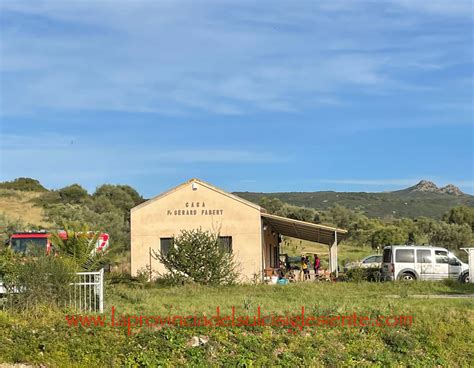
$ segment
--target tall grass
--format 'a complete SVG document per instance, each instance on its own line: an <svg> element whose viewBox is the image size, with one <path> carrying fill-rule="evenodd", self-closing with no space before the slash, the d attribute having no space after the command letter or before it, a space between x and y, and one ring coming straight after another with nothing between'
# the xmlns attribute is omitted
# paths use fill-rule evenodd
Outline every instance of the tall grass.
<svg viewBox="0 0 474 368"><path fill-rule="evenodd" d="M151 285L144 287L116 284L107 286L107 309L105 315L110 317L111 306L115 306L118 314L147 315L214 314L216 306L221 306L221 313L228 313L233 305L239 314L253 315L259 305L265 312L277 314L288 312L296 313L303 304L309 313L316 315L335 315L356 312L360 315L414 315L413 325L381 328L360 327L352 328L309 328L289 334L287 329L278 327L241 327L237 328L171 327L135 330L129 337L123 328L68 327L61 311L48 310L45 315L34 320L28 320L25 314L0 313L0 362L26 362L51 366L87 367L104 365L133 367L218 366L248 367L269 366L411 366L415 367L442 366L471 366L474 359L472 348L474 320L474 299L419 299L416 295L474 294L474 286L447 282L381 283L319 283L307 282L287 286L257 285L241 285L221 287L200 286L166 287ZM209 342L201 346L189 345L195 336L200 336Z"/></svg>

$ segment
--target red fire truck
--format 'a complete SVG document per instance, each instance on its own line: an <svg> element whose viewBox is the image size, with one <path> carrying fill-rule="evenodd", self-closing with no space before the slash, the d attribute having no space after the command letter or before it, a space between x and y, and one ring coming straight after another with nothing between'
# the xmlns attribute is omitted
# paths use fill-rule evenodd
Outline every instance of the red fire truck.
<svg viewBox="0 0 474 368"><path fill-rule="evenodd" d="M30 231L26 232L17 232L11 235L9 239L9 244L12 250L19 253L27 253L33 249L44 249L48 254L51 250L51 244L50 239L51 233L46 231ZM96 247L96 251L104 250L108 247L109 241L109 235L106 233L101 233L98 239ZM67 231L62 230L57 233L63 239L67 239ZM95 233L89 232L90 236L93 237Z"/></svg>

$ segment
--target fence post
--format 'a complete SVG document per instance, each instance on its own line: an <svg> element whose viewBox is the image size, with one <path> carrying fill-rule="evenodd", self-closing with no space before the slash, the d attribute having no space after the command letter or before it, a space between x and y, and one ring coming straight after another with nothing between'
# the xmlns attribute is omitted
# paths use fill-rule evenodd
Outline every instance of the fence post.
<svg viewBox="0 0 474 368"><path fill-rule="evenodd" d="M100 275L99 294L99 309L100 313L103 313L104 307L104 269L103 267L100 271Z"/></svg>

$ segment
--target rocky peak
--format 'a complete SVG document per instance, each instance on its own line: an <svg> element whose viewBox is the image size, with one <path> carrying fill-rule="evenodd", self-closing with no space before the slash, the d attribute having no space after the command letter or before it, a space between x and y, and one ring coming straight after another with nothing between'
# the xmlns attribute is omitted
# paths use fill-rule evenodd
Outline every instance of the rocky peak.
<svg viewBox="0 0 474 368"><path fill-rule="evenodd" d="M446 185L445 187L439 188L438 188L436 184L430 181L426 180L421 180L419 183L409 189L412 191L422 192L441 193L452 195L462 195L463 193L459 188L451 184Z"/></svg>
<svg viewBox="0 0 474 368"><path fill-rule="evenodd" d="M449 184L444 187L440 188L440 192L453 195L462 195L463 193L459 188L451 184Z"/></svg>
<svg viewBox="0 0 474 368"><path fill-rule="evenodd" d="M435 183L432 182L427 180L421 180L419 183L414 186L412 190L414 191L429 192L439 192L440 190Z"/></svg>

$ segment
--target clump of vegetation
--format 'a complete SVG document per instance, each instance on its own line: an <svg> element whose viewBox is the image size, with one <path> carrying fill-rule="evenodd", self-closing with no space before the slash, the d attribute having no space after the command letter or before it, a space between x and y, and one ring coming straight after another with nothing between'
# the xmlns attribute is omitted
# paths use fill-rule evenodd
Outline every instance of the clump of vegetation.
<svg viewBox="0 0 474 368"><path fill-rule="evenodd" d="M75 273L78 270L76 264L67 258L49 256L41 252L37 257L26 259L22 259L21 262L16 262L14 273L8 275L6 286L9 290L8 299L8 303L11 308L15 310L34 310L45 307L54 308L67 306L70 301L70 284L74 281Z"/></svg>
<svg viewBox="0 0 474 368"><path fill-rule="evenodd" d="M0 249L7 242L9 238L11 233L13 233L17 229L21 229L25 227L27 225L20 219L13 220L2 214L0 214Z"/></svg>
<svg viewBox="0 0 474 368"><path fill-rule="evenodd" d="M48 190L41 185L39 181L31 178L20 177L11 181L0 182L0 188L5 189L9 189L23 191L45 192Z"/></svg>
<svg viewBox="0 0 474 368"><path fill-rule="evenodd" d="M81 223L86 225L91 229L100 229L109 234L114 245L114 252L107 254L111 261L119 263L125 257L130 247L130 209L143 202L143 197L138 192L128 185L102 185L91 195L77 183L54 191L46 192L35 200L36 204L44 208L47 220L60 227L67 223Z"/></svg>
<svg viewBox="0 0 474 368"><path fill-rule="evenodd" d="M7 307L13 310L34 310L40 307L60 307L65 306L69 299L70 283L74 281L74 274L79 270L76 264L66 257L57 257L48 255L42 250L37 250L28 257L14 252L7 247L0 252L0 279L6 292Z"/></svg>
<svg viewBox="0 0 474 368"><path fill-rule="evenodd" d="M354 245L362 247L366 246L381 250L385 245L404 244L427 244L446 247L453 250L466 246L474 242L472 227L474 223L474 209L464 206L454 207L443 216L443 221L424 217L414 218L388 218L384 219L370 218L359 211L350 210L337 204L324 211L311 208L300 207L283 203L280 199L263 197L259 204L273 214L310 222L327 224L348 230L348 236L344 244Z"/></svg>
<svg viewBox="0 0 474 368"><path fill-rule="evenodd" d="M354 269L349 269L346 273L345 277L347 281L361 282L364 281L381 282L381 273L380 269L376 268L352 268Z"/></svg>
<svg viewBox="0 0 474 368"><path fill-rule="evenodd" d="M47 254L46 249L33 247L28 251L27 255L13 252L10 248L3 249L0 254L0 278L7 293L7 303L10 308L16 310L34 310L39 307L62 307L67 306L71 299L71 285L75 280L75 274L79 271L96 271L102 267L107 250L96 250L100 232L89 232L87 226L76 224L78 231L74 231L66 226L67 238L63 239L58 233L52 233L50 239L53 250Z"/></svg>
<svg viewBox="0 0 474 368"><path fill-rule="evenodd" d="M172 240L169 249L163 252L152 251L154 258L159 260L165 266L167 273L159 276L167 279L176 284L188 282L193 282L206 285L222 285L235 283L238 277L238 266L230 249L228 249L217 234L199 229L192 230L184 230Z"/></svg>

